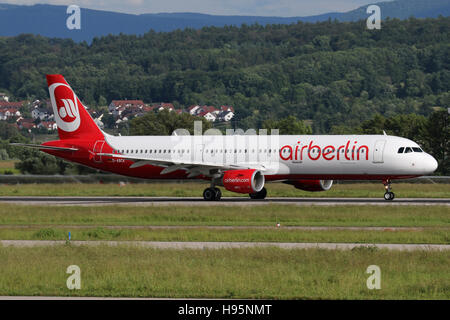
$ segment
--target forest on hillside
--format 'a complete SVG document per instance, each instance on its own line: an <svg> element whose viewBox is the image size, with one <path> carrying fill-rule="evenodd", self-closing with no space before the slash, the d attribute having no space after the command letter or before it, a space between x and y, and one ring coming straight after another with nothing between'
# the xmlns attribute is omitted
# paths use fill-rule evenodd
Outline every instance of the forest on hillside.
<svg viewBox="0 0 450 320"><path fill-rule="evenodd" d="M96 38L91 44L27 35L0 39L0 91L6 92L18 99L43 99L48 97L45 73L62 73L82 100L93 109L114 99L142 99L146 102L171 102L178 106L188 106L193 104L230 105L235 106L237 126L241 128L260 128L266 119L281 119L291 115L303 120L311 120L313 133L333 133L335 127L355 127L379 114L387 117L412 113L428 116L437 108L450 106L450 17L433 19L384 20L381 30L367 30L365 21L342 23L330 20L322 23L301 23L286 25L256 25L224 28L210 27L199 30L187 29L164 33L150 31L142 36L119 35Z"/></svg>

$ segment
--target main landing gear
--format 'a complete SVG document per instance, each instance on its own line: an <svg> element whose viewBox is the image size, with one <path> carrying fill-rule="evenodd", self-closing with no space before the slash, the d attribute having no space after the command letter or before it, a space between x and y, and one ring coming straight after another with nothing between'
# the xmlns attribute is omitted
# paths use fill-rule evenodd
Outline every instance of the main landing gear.
<svg viewBox="0 0 450 320"><path fill-rule="evenodd" d="M203 193L203 196L206 201L217 201L221 199L222 194L220 189L216 187L209 187L211 188L206 188Z"/></svg>
<svg viewBox="0 0 450 320"><path fill-rule="evenodd" d="M383 181L383 183L385 187L386 193L385 191L384 198L385 200L390 201L394 200L395 196L395 195L391 190L391 182L388 178L388 180Z"/></svg>
<svg viewBox="0 0 450 320"><path fill-rule="evenodd" d="M264 189L260 189L262 190L256 193L249 194L250 198L253 199L265 199L266 195L267 197L267 192L266 188L262 188Z"/></svg>
<svg viewBox="0 0 450 320"><path fill-rule="evenodd" d="M212 186L210 187L205 189L203 193L204 200L209 201L219 201L221 198L222 194L220 189L216 187ZM267 192L266 188L263 188L262 190L256 193L249 194L249 195L251 199L263 199L267 196Z"/></svg>

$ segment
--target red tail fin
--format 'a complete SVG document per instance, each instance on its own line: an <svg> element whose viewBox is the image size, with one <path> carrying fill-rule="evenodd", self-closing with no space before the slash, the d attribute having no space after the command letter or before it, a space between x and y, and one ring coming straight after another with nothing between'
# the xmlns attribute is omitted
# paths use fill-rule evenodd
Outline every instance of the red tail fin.
<svg viewBox="0 0 450 320"><path fill-rule="evenodd" d="M60 139L93 139L98 140L103 139L103 134L85 108L74 92L65 80L62 75L46 75L49 91L51 101Z"/></svg>

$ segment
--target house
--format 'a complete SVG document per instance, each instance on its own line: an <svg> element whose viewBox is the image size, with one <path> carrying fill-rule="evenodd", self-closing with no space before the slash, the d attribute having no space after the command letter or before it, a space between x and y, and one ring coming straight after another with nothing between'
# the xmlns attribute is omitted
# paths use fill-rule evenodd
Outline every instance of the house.
<svg viewBox="0 0 450 320"><path fill-rule="evenodd" d="M189 114L192 115L196 115L200 109L201 107L198 105L192 105L194 106L190 106L188 109Z"/></svg>
<svg viewBox="0 0 450 320"><path fill-rule="evenodd" d="M231 120L234 116L234 112L230 111L225 111L221 113L220 114L219 116L220 120L227 122Z"/></svg>
<svg viewBox="0 0 450 320"><path fill-rule="evenodd" d="M152 106L154 111L159 112L166 110L170 112L175 110L175 107L170 103L159 103L161 104L157 104L153 106Z"/></svg>
<svg viewBox="0 0 450 320"><path fill-rule="evenodd" d="M227 106L223 105L220 107L220 111L223 112L230 112L230 111L234 113L235 112L233 107L231 106Z"/></svg>
<svg viewBox="0 0 450 320"><path fill-rule="evenodd" d="M21 129L25 129L29 131L32 129L36 128L36 124L34 123L32 119L22 119L18 121L17 124L20 130Z"/></svg>
<svg viewBox="0 0 450 320"><path fill-rule="evenodd" d="M19 109L27 102L25 101L12 102L6 101L0 101L0 108L14 108Z"/></svg>
<svg viewBox="0 0 450 320"><path fill-rule="evenodd" d="M216 120L216 115L209 111L203 111L199 113L198 116L203 117L208 121L213 122Z"/></svg>
<svg viewBox="0 0 450 320"><path fill-rule="evenodd" d="M231 120L235 114L233 106L227 106L223 105L218 108L213 107L215 106L207 106L191 105L187 110L191 115L205 117L209 121L214 121L218 120L227 122Z"/></svg>
<svg viewBox="0 0 450 320"><path fill-rule="evenodd" d="M0 93L0 100L8 102L9 101L9 97L5 94L7 93Z"/></svg>
<svg viewBox="0 0 450 320"><path fill-rule="evenodd" d="M40 119L41 121L48 120L52 118L53 118L53 114L50 114L49 110L43 108L37 107L35 107L31 112L32 118L36 120L36 119Z"/></svg>
<svg viewBox="0 0 450 320"><path fill-rule="evenodd" d="M56 122L52 121L41 121L37 126L37 128L41 128L43 127L47 129L48 131L52 131L57 129L57 127Z"/></svg>
<svg viewBox="0 0 450 320"><path fill-rule="evenodd" d="M114 110L118 110L120 107L122 110L122 111L128 108L137 107L144 107L145 105L143 101L141 100L112 100L111 104L108 107L109 111L113 113L114 115Z"/></svg>
<svg viewBox="0 0 450 320"><path fill-rule="evenodd" d="M4 101L0 101L0 120L6 120L12 117L20 117L22 113L18 110L24 105L25 101L14 102Z"/></svg>
<svg viewBox="0 0 450 320"><path fill-rule="evenodd" d="M16 109L0 109L0 120L6 120L12 117L20 117L21 115L20 111L19 111Z"/></svg>
<svg viewBox="0 0 450 320"><path fill-rule="evenodd" d="M221 111L217 109L213 106L204 106L202 107L201 108L202 112L208 112L212 114L217 118L217 117L220 112Z"/></svg>

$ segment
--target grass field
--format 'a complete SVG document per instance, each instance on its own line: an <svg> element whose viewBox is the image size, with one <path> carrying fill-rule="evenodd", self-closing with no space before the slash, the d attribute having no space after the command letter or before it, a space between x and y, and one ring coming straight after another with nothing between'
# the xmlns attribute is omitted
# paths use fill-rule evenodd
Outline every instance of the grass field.
<svg viewBox="0 0 450 320"><path fill-rule="evenodd" d="M278 222L283 226L353 226L406 227L450 227L450 206L391 206L387 207L379 206L316 206L274 205L234 207L216 206L212 207L202 206L128 206L124 205L110 206L34 206L3 204L0 207L0 225L84 225L103 226L107 225L178 226L275 226Z"/></svg>
<svg viewBox="0 0 450 320"><path fill-rule="evenodd" d="M266 248L196 250L154 249L122 245L117 247L99 246L73 246L68 244L52 247L36 247L32 248L0 247L0 295L91 296L186 298L262 298L285 299L450 299L450 251L423 251L403 252L364 248L347 251L314 249L298 250ZM253 206L137 206L127 205L105 206L50 206L1 204L0 209L0 239L29 240L66 240L69 230L73 240L227 241L270 242L332 242L450 244L450 206L315 206L275 205ZM82 290L69 290L66 286L68 265L77 265L81 268ZM369 275L365 271L370 264L381 267L381 290L369 290L365 284ZM382 230L293 230L286 226L387 227ZM388 227L421 227L415 229L393 230ZM175 228L141 228L144 226L178 226ZM215 229L207 226L226 226L239 228ZM274 226L280 222L280 229Z"/></svg>
<svg viewBox="0 0 450 320"><path fill-rule="evenodd" d="M370 249L361 249L349 251L333 251L316 249L304 250L287 250L271 248L202 250L162 250L133 247L82 247L60 246L52 248L0 248L0 295L92 296L161 297L226 298L322 299L450 299L450 276L449 272L450 252L399 252ZM70 290L66 288L67 267L74 264L81 268L81 290ZM365 284L369 276L366 272L367 266L376 264L381 270L381 290L369 290Z"/></svg>
<svg viewBox="0 0 450 320"><path fill-rule="evenodd" d="M383 243L424 244L450 244L450 228L430 228L423 230L379 230L372 230L368 231L362 230L305 230L271 229L255 229L247 228L216 230L202 227L190 228L139 230L129 228L119 229L112 229L100 227L94 228L60 228L28 228L12 229L0 228L0 240L67 240L69 230L72 240L87 240L144 241L177 241L238 242L317 242L340 243Z"/></svg>
<svg viewBox="0 0 450 320"><path fill-rule="evenodd" d="M36 184L0 185L0 195L3 196L163 196L186 197L202 197L203 190L208 186L208 183L159 183L137 184L128 184L124 186L117 184L87 184L75 183L53 184ZM324 192L310 192L298 190L291 186L280 183L267 183L268 197L365 197L382 198L384 193L384 188L380 181L380 184L375 183L353 184L334 184L331 190ZM450 198L450 184L423 184L401 183L396 184L393 182L393 190L398 198ZM247 197L247 196L227 191L222 188L223 197Z"/></svg>
<svg viewBox="0 0 450 320"><path fill-rule="evenodd" d="M20 172L19 170L15 168L15 163L19 161L16 160L0 160L0 174L19 174Z"/></svg>
<svg viewBox="0 0 450 320"><path fill-rule="evenodd" d="M321 206L303 207L291 205L275 205L256 207L149 207L131 206L52 207L40 206L2 205L0 209L0 240L67 240L69 230L73 240L135 240L158 241L247 241L270 242L325 242L386 243L450 244L450 206L395 206L387 209L377 206L347 206L325 207ZM377 227L387 227L381 230L291 230L286 226ZM177 228L141 229L132 226L177 226ZM211 229L206 226L239 226L235 229ZM422 229L392 230L388 227L423 227ZM123 226L119 230L108 226ZM275 227L277 223L281 224L280 228ZM254 227L270 227L264 229Z"/></svg>

